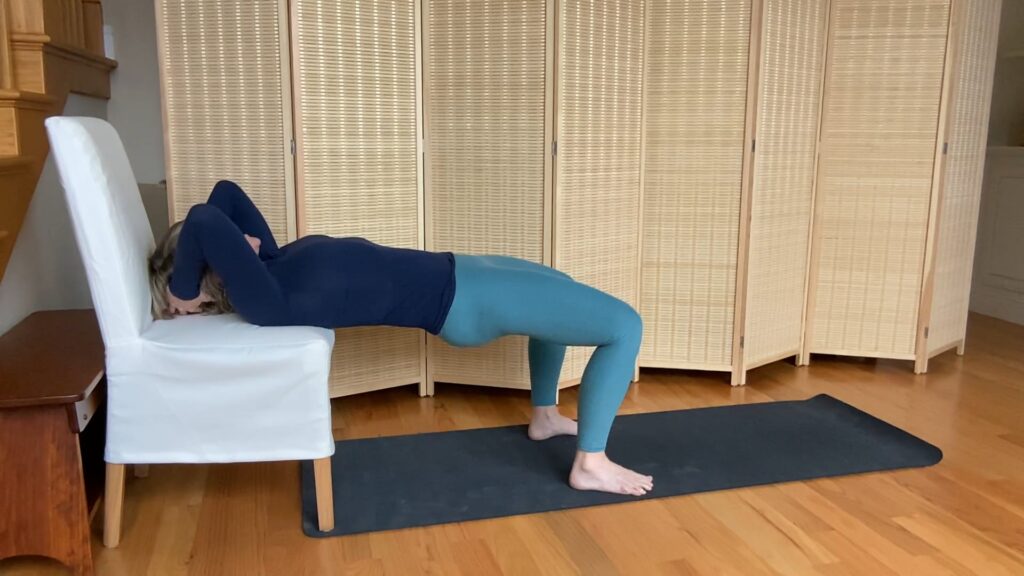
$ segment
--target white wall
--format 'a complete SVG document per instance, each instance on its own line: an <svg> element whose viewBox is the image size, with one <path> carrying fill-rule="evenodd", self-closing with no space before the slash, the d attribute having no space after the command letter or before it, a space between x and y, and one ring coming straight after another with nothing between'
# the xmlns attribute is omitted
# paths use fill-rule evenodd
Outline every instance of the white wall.
<svg viewBox="0 0 1024 576"><path fill-rule="evenodd" d="M50 157L45 165L7 268L0 285L0 335L36 310L92 307L84 270L76 245L66 204L54 162ZM67 101L64 114L104 118L107 112L107 101L71 95Z"/></svg>
<svg viewBox="0 0 1024 576"><path fill-rule="evenodd" d="M972 311L1024 325L1024 251L1020 248L1024 243L1024 147L990 147L988 154L980 216L979 231L970 307Z"/></svg>
<svg viewBox="0 0 1024 576"><path fill-rule="evenodd" d="M1003 0L1003 6L997 63L994 84L988 150L979 221L970 307L972 311L1024 324L1024 252L1020 247L1024 240L1024 0Z"/></svg>
<svg viewBox="0 0 1024 576"><path fill-rule="evenodd" d="M1024 0L1004 0L1003 5L999 46L999 57L996 67L989 136L989 144L995 146L1024 146Z"/></svg>
<svg viewBox="0 0 1024 576"><path fill-rule="evenodd" d="M149 0L103 0L104 24L111 34L113 53L107 55L118 62L118 68L111 74L111 97L107 119L118 131L125 145L137 179L143 183L156 183L165 179L165 170L162 119L155 25L154 1Z"/></svg>

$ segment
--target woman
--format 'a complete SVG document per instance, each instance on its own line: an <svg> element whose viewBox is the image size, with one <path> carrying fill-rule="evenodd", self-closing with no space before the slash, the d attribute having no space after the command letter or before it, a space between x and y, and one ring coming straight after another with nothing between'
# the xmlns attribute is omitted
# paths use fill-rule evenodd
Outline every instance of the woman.
<svg viewBox="0 0 1024 576"><path fill-rule="evenodd" d="M249 322L263 326L308 325L330 328L383 325L421 328L455 346L478 346L508 334L528 335L533 412L528 434L534 440L579 433L578 448L569 479L572 488L641 496L653 488L652 478L616 465L605 456L605 447L615 414L629 385L643 332L640 318L630 306L549 267L508 257L459 255L382 247L363 239L308 236L279 248L260 212L236 184L224 180L216 185L207 203L193 206L184 221L174 224L149 260L154 315L162 319L182 314L236 311ZM559 413L554 401L566 346L597 346L583 376L579 399L579 424Z"/></svg>

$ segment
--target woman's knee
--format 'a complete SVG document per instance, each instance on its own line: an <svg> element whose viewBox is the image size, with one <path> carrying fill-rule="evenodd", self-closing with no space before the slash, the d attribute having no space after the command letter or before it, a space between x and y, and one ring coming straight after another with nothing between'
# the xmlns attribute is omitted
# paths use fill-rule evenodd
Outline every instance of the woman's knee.
<svg viewBox="0 0 1024 576"><path fill-rule="evenodd" d="M619 341L625 342L634 347L639 348L642 339L643 329L643 322L641 317L634 308L625 302L620 301L613 316L616 328L616 332Z"/></svg>

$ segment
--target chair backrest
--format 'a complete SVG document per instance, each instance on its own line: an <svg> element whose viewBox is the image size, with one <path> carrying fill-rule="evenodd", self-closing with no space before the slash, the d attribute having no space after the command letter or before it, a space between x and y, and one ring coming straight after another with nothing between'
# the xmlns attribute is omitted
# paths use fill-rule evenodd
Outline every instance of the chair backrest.
<svg viewBox="0 0 1024 576"><path fill-rule="evenodd" d="M67 200L76 239L84 265L104 341L109 346L137 338L153 322L146 260L154 247L154 239L135 179L122 142L113 127L105 121L95 118L51 117L45 121L53 153Z"/></svg>

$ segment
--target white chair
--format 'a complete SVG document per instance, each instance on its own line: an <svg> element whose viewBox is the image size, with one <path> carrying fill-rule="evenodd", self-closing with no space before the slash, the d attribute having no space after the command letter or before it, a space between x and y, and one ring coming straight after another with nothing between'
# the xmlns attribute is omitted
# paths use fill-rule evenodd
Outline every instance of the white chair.
<svg viewBox="0 0 1024 576"><path fill-rule="evenodd" d="M334 451L327 377L334 337L331 330L308 327L261 328L247 323L235 315L195 316L156 321L152 320L146 261L154 246L153 236L124 147L112 126L100 119L55 117L45 121L66 196L77 242L85 267L105 347L108 401L104 542L109 548L119 544L125 464L176 463L214 463L293 460L314 460L320 530L332 530L334 521L329 460Z"/></svg>

